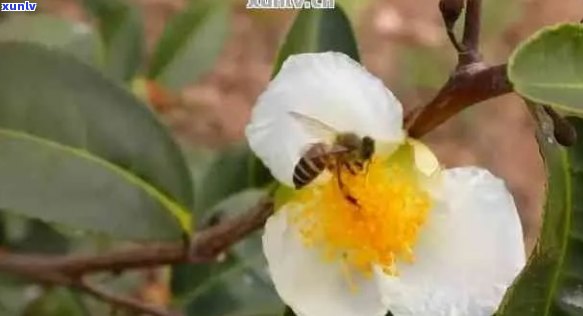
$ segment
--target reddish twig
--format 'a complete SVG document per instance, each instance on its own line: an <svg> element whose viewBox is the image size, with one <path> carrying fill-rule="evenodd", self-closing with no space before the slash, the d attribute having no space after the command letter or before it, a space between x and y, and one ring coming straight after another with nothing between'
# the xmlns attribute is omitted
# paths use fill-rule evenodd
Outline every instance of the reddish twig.
<svg viewBox="0 0 583 316"><path fill-rule="evenodd" d="M71 278L80 276L84 274L106 271L117 272L129 269L138 268L144 268L166 264L171 264L180 262L184 262L185 255L183 249L179 244L166 244L116 251L102 255L81 255L53 256L5 253L0 256L0 271L7 271L25 276L41 271L50 275L53 274L66 275Z"/></svg>
<svg viewBox="0 0 583 316"><path fill-rule="evenodd" d="M467 0L462 44L458 42L453 33L453 28L463 9L463 0L440 0L439 8L446 26L450 41L458 52L458 63L455 70L446 83L439 91L437 95L426 106L415 108L405 116L405 126L410 136L418 138L424 135L467 107L480 102L512 91L512 86L507 77L506 64L491 67L487 67L483 62L479 49L479 42L481 23L481 0Z"/></svg>
<svg viewBox="0 0 583 316"><path fill-rule="evenodd" d="M268 199L264 199L246 213L237 217L202 230L197 233L192 241L189 254L185 253L185 248L179 243L164 244L116 251L108 254L100 255L76 255L51 257L47 256L4 253L0 255L0 270L16 274L22 274L28 276L38 271L42 271L50 276L54 274L62 274L71 277L78 277L85 274L100 272L118 272L129 269L152 267L156 266L188 262L193 263L199 263L213 261L219 254L251 232L261 227L272 212L272 202ZM49 283L51 278L47 277Z"/></svg>
<svg viewBox="0 0 583 316"><path fill-rule="evenodd" d="M141 314L155 316L179 316L182 314L166 310L160 307L149 304L133 299L121 296L111 293L92 284L85 280L82 279L71 286L76 288L101 300L119 308L123 308Z"/></svg>
<svg viewBox="0 0 583 316"><path fill-rule="evenodd" d="M158 245L118 251L103 255L90 255L48 256L5 253L0 254L0 271L18 275L36 282L73 287L113 304L146 313L144 305L136 305L136 302L97 290L93 287L89 287L86 283L80 283L85 275L101 272L119 272L129 269L143 268L180 263L199 263L213 261L221 253L225 251L232 245L257 229L261 228L273 211L271 199L265 198L247 212L239 216L202 230L197 233L191 244L190 251L180 243ZM157 316L164 315L172 315L158 310L150 310L148 314Z"/></svg>
<svg viewBox="0 0 583 316"><path fill-rule="evenodd" d="M485 67L480 64L475 64L475 67L467 67L453 75L442 89L438 92L437 96L426 105L413 110L405 117L405 125L411 137L418 138L424 135L467 107L482 101L508 93L512 91L512 87L506 75L506 64L490 67Z"/></svg>
<svg viewBox="0 0 583 316"><path fill-rule="evenodd" d="M556 111L548 105L543 105L543 108L551 120L553 124L553 131L554 137L558 143L564 146L570 146L574 145L577 139L577 133L575 127L566 119L562 116Z"/></svg>
<svg viewBox="0 0 583 316"><path fill-rule="evenodd" d="M465 51L459 55L460 59L459 61L460 65L465 65L482 61L479 51L479 41L481 25L481 10L482 0L467 0L463 39L462 41Z"/></svg>
<svg viewBox="0 0 583 316"><path fill-rule="evenodd" d="M463 52L465 49L462 44L458 41L454 32L455 23L456 23L463 10L464 6L464 0L440 0L439 7L445 26L448 37L451 43L459 54Z"/></svg>
<svg viewBox="0 0 583 316"><path fill-rule="evenodd" d="M227 220L202 231L198 233L192 242L188 261L192 263L205 262L213 260L230 246L258 229L262 228L266 221L273 212L273 203L271 198L265 198L249 211L231 220Z"/></svg>
<svg viewBox="0 0 583 316"><path fill-rule="evenodd" d="M458 54L458 68L462 68L467 65L481 62L482 58L479 49L479 43L481 24L481 0L467 0L465 15L465 21L462 42L459 42L454 32L454 27L464 8L464 0L440 0L439 7L445 26L448 37L452 45L456 50Z"/></svg>

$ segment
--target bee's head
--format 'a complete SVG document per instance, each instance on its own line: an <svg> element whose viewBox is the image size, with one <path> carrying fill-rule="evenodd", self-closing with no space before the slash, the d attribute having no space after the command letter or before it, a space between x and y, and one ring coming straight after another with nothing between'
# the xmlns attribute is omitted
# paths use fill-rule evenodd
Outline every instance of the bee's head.
<svg viewBox="0 0 583 316"><path fill-rule="evenodd" d="M364 136L362 140L361 155L361 156L364 160L368 160L371 159L374 153L375 149L375 144L374 140L370 137L368 136Z"/></svg>

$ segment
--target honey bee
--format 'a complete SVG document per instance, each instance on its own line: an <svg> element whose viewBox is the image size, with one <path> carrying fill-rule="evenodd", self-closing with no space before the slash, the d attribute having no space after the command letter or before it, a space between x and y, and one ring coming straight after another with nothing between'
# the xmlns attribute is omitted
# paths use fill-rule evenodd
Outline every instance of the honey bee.
<svg viewBox="0 0 583 316"><path fill-rule="evenodd" d="M375 141L369 136L360 137L354 133L340 132L327 124L315 118L296 112L289 112L306 130L325 139L333 139L332 144L320 143L310 144L294 168L293 178L293 182L296 189L302 188L310 183L325 170L335 173L339 187L346 199L353 204L358 206L358 201L347 190L342 181L341 172L343 168L352 174L356 174L363 171L368 165L375 151Z"/></svg>

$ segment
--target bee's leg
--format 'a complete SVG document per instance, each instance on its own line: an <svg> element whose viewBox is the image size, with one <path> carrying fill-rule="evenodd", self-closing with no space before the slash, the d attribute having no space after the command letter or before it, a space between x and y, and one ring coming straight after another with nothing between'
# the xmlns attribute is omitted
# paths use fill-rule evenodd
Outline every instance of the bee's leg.
<svg viewBox="0 0 583 316"><path fill-rule="evenodd" d="M342 163L344 164L343 165L352 175L356 175L357 171L353 168L353 166L350 162L346 161Z"/></svg>
<svg viewBox="0 0 583 316"><path fill-rule="evenodd" d="M347 193L346 192L345 197L351 204L355 205L355 206L360 208L360 206L356 198L355 198Z"/></svg>
<svg viewBox="0 0 583 316"><path fill-rule="evenodd" d="M364 170L365 180L365 186L368 186L369 178L369 171L370 161L366 161L362 163L362 167L361 170Z"/></svg>
<svg viewBox="0 0 583 316"><path fill-rule="evenodd" d="M366 160L368 161L364 161L363 164L362 169L366 172L364 173L368 174L370 164L370 160Z"/></svg>
<svg viewBox="0 0 583 316"><path fill-rule="evenodd" d="M341 191L344 196L349 202L358 207L360 207L360 206L356 198L355 198L351 195L350 194L344 184L341 177L341 166L339 163L336 168L337 178L338 184Z"/></svg>

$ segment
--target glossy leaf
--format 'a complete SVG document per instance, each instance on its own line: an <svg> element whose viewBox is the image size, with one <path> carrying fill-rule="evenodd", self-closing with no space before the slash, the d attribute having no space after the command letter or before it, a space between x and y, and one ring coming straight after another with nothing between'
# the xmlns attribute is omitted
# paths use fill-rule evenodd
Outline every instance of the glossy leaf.
<svg viewBox="0 0 583 316"><path fill-rule="evenodd" d="M358 61L359 57L356 41L351 26L350 22L339 4L333 9L319 10L315 9L305 10L300 10L279 52L274 68L274 74L278 72L285 59L290 55L301 53L333 51L342 52Z"/></svg>
<svg viewBox="0 0 583 316"><path fill-rule="evenodd" d="M114 277L106 274L94 275L87 278L91 283L110 293L114 293L121 297L132 297L139 294L143 301L155 304L163 304L160 300L165 299L165 281L159 270L154 269L145 271L143 270L133 270L129 269ZM82 295L82 302L88 313L82 316L138 316L134 310L119 308L112 314L112 304L81 291L77 291L72 294L77 294ZM141 316L151 316L149 315L138 315Z"/></svg>
<svg viewBox="0 0 583 316"><path fill-rule="evenodd" d="M200 206L204 203L205 197L205 176L216 159L217 152L211 149L200 147L191 147L185 148L184 152L191 175L191 179L193 184L194 190L193 196L194 196L195 203L193 210L197 215L204 213L205 209Z"/></svg>
<svg viewBox="0 0 583 316"><path fill-rule="evenodd" d="M539 241L525 269L507 294L500 310L497 315L502 316L518 315L523 316L574 316L583 314L583 202L580 198L583 194L583 138L580 136L575 146L566 148L557 144L553 138L548 119L543 119L538 137L548 176L547 199L545 208L543 225ZM570 121L577 130L579 135L583 135L583 119L572 117ZM545 117L539 113L539 117Z"/></svg>
<svg viewBox="0 0 583 316"><path fill-rule="evenodd" d="M553 106L563 110L574 112L583 113L583 57L583 26L579 24L565 24L543 29L524 42L514 53L510 60L508 68L508 74L516 92L529 99L536 102Z"/></svg>
<svg viewBox="0 0 583 316"><path fill-rule="evenodd" d="M105 68L107 74L114 78L126 81L131 80L143 64L144 40L143 21L140 13L136 7L123 0L79 0L84 4L88 11L96 20L103 44L103 60Z"/></svg>
<svg viewBox="0 0 583 316"><path fill-rule="evenodd" d="M189 83L194 81L212 68L219 55L225 43L229 27L228 1L204 0L191 0L187 8L168 23L164 32L156 47L149 72L149 77L158 81L169 88L178 89Z"/></svg>
<svg viewBox="0 0 583 316"><path fill-rule="evenodd" d="M22 316L85 316L87 313L78 294L71 291L72 290L57 287L57 288L48 289L45 293L30 303L26 308L22 314Z"/></svg>
<svg viewBox="0 0 583 316"><path fill-rule="evenodd" d="M137 239L178 239L191 222L185 209L192 206L192 189L188 172L178 147L148 109L124 89L108 81L97 71L71 57L59 54L37 45L17 43L2 43L0 49L0 153L0 208L22 215L86 230L105 233L122 238Z"/></svg>
<svg viewBox="0 0 583 316"><path fill-rule="evenodd" d="M65 254L69 249L69 240L57 231L50 225L38 220L30 219L15 216L5 212L2 217L5 224L6 232L6 239L4 245L12 251L21 253L28 252L39 254Z"/></svg>
<svg viewBox="0 0 583 316"><path fill-rule="evenodd" d="M81 60L93 65L98 61L97 53L99 45L99 39L88 25L78 22L72 22L52 16L42 14L28 15L17 15L9 15L6 20L0 23L0 42L15 41L22 42L39 43L51 48L59 49L71 54Z"/></svg>
<svg viewBox="0 0 583 316"><path fill-rule="evenodd" d="M8 227L6 223L6 219L4 218L3 214L0 213L0 247L1 247L8 243L9 239L7 235L7 229Z"/></svg>
<svg viewBox="0 0 583 316"><path fill-rule="evenodd" d="M40 286L27 284L18 279L11 276L0 273L0 315L5 316L20 316L32 299L35 299L30 294L41 291ZM22 295L26 293L29 295Z"/></svg>
<svg viewBox="0 0 583 316"><path fill-rule="evenodd" d="M191 316L214 316L237 315L251 315L255 316L266 315L278 315L283 307L270 283L266 283L254 273L254 270L250 269L237 258L227 255L223 264L224 268L220 271L214 270L209 271L211 276L199 287L193 292L185 309L186 315Z"/></svg>
<svg viewBox="0 0 583 316"><path fill-rule="evenodd" d="M284 311L283 316L296 316L296 315L293 311L289 306L286 306L285 310Z"/></svg>
<svg viewBox="0 0 583 316"><path fill-rule="evenodd" d="M269 172L254 156L246 145L235 145L217 154L216 158L210 165L201 183L201 190L200 199L197 203L197 209L204 212L209 209L222 200L234 194L250 188L256 188L264 186L271 182L272 178Z"/></svg>

